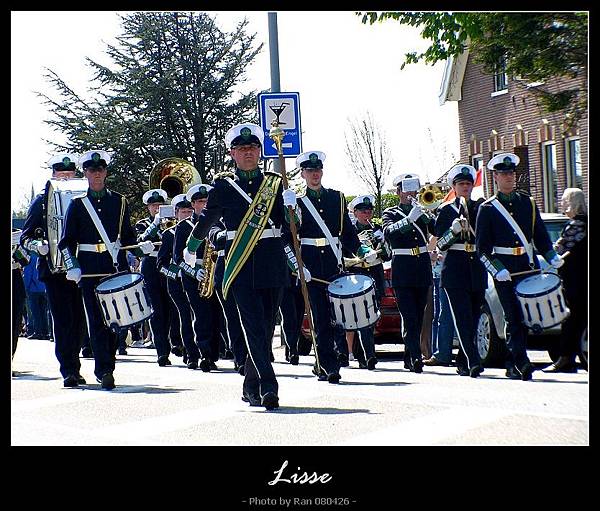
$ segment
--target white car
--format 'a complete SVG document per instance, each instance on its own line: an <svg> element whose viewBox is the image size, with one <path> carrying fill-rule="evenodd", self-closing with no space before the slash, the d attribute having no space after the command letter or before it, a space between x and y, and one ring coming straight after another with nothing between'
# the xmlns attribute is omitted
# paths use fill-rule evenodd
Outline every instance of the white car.
<svg viewBox="0 0 600 511"><path fill-rule="evenodd" d="M507 350L506 342L504 313L495 288L493 278L488 273L488 286L485 296L485 301L478 320L476 337L477 347L482 361L486 366L503 365ZM564 226L570 220L564 215L558 214L540 213L553 243L558 239ZM530 337L543 336L554 336L560 334L561 327L559 325L550 329L546 329L540 333L529 332ZM555 344L545 346L554 361L557 357ZM549 265L542 256L536 254L542 269L547 269ZM547 271L556 273L556 270L552 269ZM587 335L585 353L587 354Z"/></svg>

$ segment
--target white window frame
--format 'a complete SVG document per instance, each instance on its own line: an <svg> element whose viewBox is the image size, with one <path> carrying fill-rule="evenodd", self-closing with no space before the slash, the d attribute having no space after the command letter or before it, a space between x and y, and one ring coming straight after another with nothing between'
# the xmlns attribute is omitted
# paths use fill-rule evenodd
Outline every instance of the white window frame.
<svg viewBox="0 0 600 511"><path fill-rule="evenodd" d="M498 64L498 72L495 72L493 76L494 84L493 91L491 94L492 97L508 93L508 77L506 71L506 65L504 61ZM498 89L498 84L500 76L504 77L503 78L504 87Z"/></svg>
<svg viewBox="0 0 600 511"><path fill-rule="evenodd" d="M581 187L584 185L579 186L576 180L576 168L574 168L572 164L573 160L572 156L571 143L574 142L579 142L579 164L581 169L581 138L577 136L565 138L565 156L567 175L567 187ZM581 176L583 180L583 176L581 175Z"/></svg>
<svg viewBox="0 0 600 511"><path fill-rule="evenodd" d="M554 147L553 156L553 172L556 179L556 187L558 190L558 174L556 152L556 141L548 141L541 144L542 175L544 202L544 208L545 212L550 213L559 212L559 202L558 195L554 196L552 192L547 159L547 147Z"/></svg>

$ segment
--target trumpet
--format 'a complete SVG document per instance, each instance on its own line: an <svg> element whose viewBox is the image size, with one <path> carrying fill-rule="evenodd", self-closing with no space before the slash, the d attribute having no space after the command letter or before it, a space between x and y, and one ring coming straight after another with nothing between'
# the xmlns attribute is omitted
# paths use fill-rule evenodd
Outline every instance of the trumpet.
<svg viewBox="0 0 600 511"><path fill-rule="evenodd" d="M416 198L414 197L410 197L411 202L413 205L419 204L429 216L434 216L433 210L439 207L442 203L445 195L442 190L441 186L434 184L425 185L418 190Z"/></svg>

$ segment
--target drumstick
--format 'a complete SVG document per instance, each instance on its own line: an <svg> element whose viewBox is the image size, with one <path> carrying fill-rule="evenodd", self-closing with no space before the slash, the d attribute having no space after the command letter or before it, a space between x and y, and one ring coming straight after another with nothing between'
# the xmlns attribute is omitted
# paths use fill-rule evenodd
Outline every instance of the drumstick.
<svg viewBox="0 0 600 511"><path fill-rule="evenodd" d="M103 277L111 275L114 275L112 274L84 274L86 275L81 275L81 278L92 277Z"/></svg>
<svg viewBox="0 0 600 511"><path fill-rule="evenodd" d="M524 274L532 273L537 272L544 272L548 271L552 268L550 267L546 269L540 269L542 268L530 270L512 273L510 274L512 278L512 276L516 276ZM563 259L569 255L571 253L568 251L561 256L558 256Z"/></svg>
<svg viewBox="0 0 600 511"><path fill-rule="evenodd" d="M311 277L311 281L313 281L329 285L331 282L314 277ZM297 277L298 275L297 273L293 272L292 271L292 275Z"/></svg>
<svg viewBox="0 0 600 511"><path fill-rule="evenodd" d="M137 244L125 246L122 246L119 248L120 250L129 249L139 248L140 244L140 243ZM162 243L162 241L157 241L159 242L153 242L154 245L161 245Z"/></svg>
<svg viewBox="0 0 600 511"><path fill-rule="evenodd" d="M356 266L356 265L364 262L366 257L362 257L360 258L356 258L350 262L347 262L346 266L349 267ZM377 248L376 253L380 253L384 250L382 249L378 249Z"/></svg>

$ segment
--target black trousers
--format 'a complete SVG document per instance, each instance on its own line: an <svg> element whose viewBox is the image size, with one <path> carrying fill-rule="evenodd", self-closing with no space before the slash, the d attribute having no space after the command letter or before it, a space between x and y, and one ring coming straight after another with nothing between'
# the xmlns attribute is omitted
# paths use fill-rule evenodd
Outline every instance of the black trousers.
<svg viewBox="0 0 600 511"><path fill-rule="evenodd" d="M282 287L255 289L242 285L236 285L235 280L230 290L232 292L240 314L241 324L245 337L248 354L245 365L245 377L243 385L243 393L260 399L268 392L278 393L278 385L270 358L272 340L271 336L275 326L277 310L279 309L282 295Z"/></svg>
<svg viewBox="0 0 600 511"><path fill-rule="evenodd" d="M169 294L176 307L178 316L181 336L183 345L187 353L188 361L198 361L200 357L199 351L194 339L194 332L192 328L192 313L190 304L182 286L181 280L178 276L177 280L167 279L167 286Z"/></svg>
<svg viewBox="0 0 600 511"><path fill-rule="evenodd" d="M100 380L105 373L114 373L115 367L116 354L118 343L118 334L114 332L105 324L98 300L94 290L100 279L101 278L82 278L79 284L82 294L90 342L94 357L95 363L94 374Z"/></svg>
<svg viewBox="0 0 600 511"><path fill-rule="evenodd" d="M18 340L24 315L26 299L26 293L21 269L16 268L12 270L12 354L13 358L18 344Z"/></svg>
<svg viewBox="0 0 600 511"><path fill-rule="evenodd" d="M247 351L238 311L233 294L229 294L227 299L224 299L221 286L221 282L215 282L215 293L223 312L225 331L228 347L233 353L234 357L234 361L237 366L244 365L246 361Z"/></svg>
<svg viewBox="0 0 600 511"><path fill-rule="evenodd" d="M523 323L523 317L521 307L514 290L515 287L521 279L517 278L511 281L496 281L495 286L504 312L506 323L506 341L509 352L509 357L506 363L507 367L514 365L517 369L521 369L525 364L530 362L527 355L526 348L527 338L528 332L527 328Z"/></svg>
<svg viewBox="0 0 600 511"><path fill-rule="evenodd" d="M314 326L319 362L323 371L327 374L339 373L339 362L335 352L335 343L336 329L331 316L330 305L325 285L310 281L307 287Z"/></svg>
<svg viewBox="0 0 600 511"><path fill-rule="evenodd" d="M580 353L580 340L585 329L588 323L588 304L587 300L588 292L587 287L581 286L571 289L564 284L565 299L570 310L570 315L562 324L559 342L559 355L568 357L574 363L576 355Z"/></svg>
<svg viewBox="0 0 600 511"><path fill-rule="evenodd" d="M210 301L204 298L200 297L197 280L182 273L182 285L192 310L192 322L194 333L195 342L201 358L206 358L215 361L216 359L212 358L211 347L211 341L213 334L213 324L212 309ZM217 360L218 358L218 348L217 350Z"/></svg>
<svg viewBox="0 0 600 511"><path fill-rule="evenodd" d="M152 338L159 358L169 355L170 351L169 338L169 299L166 281L166 277L158 271L156 264L156 257L148 256L142 260L141 266L141 270L153 310L153 314L148 323L152 334Z"/></svg>
<svg viewBox="0 0 600 511"><path fill-rule="evenodd" d="M298 345L305 308L304 301L302 294L301 287L293 283L290 287L284 288L283 295L280 307L280 311L282 320L282 326L283 338L288 350L288 356L298 355Z"/></svg>
<svg viewBox="0 0 600 511"><path fill-rule="evenodd" d="M408 358L404 358L411 363L421 359L420 335L423 321L424 313L428 299L429 287L421 286L423 287L394 287L394 291L398 308L402 321L402 335L405 346L405 350L408 354Z"/></svg>
<svg viewBox="0 0 600 511"><path fill-rule="evenodd" d="M480 364L480 358L475 341L476 325L481 307L485 299L485 291L471 291L460 288L443 288L440 290L446 294L450 307L451 314L455 329L458 334L459 342L459 353L457 359L457 366L465 368L470 370L474 366Z"/></svg>
<svg viewBox="0 0 600 511"><path fill-rule="evenodd" d="M174 302L169 295L169 325L168 336L171 347L183 347L183 345L179 315L177 308ZM167 290L167 296L168 294L168 280L165 276L165 286Z"/></svg>
<svg viewBox="0 0 600 511"><path fill-rule="evenodd" d="M81 365L79 357L79 353L86 339L86 323L81 290L74 282L66 280L66 274L51 274L44 280L50 310L52 318L55 347L55 354L58 361L61 375L65 378L69 375L79 374Z"/></svg>

